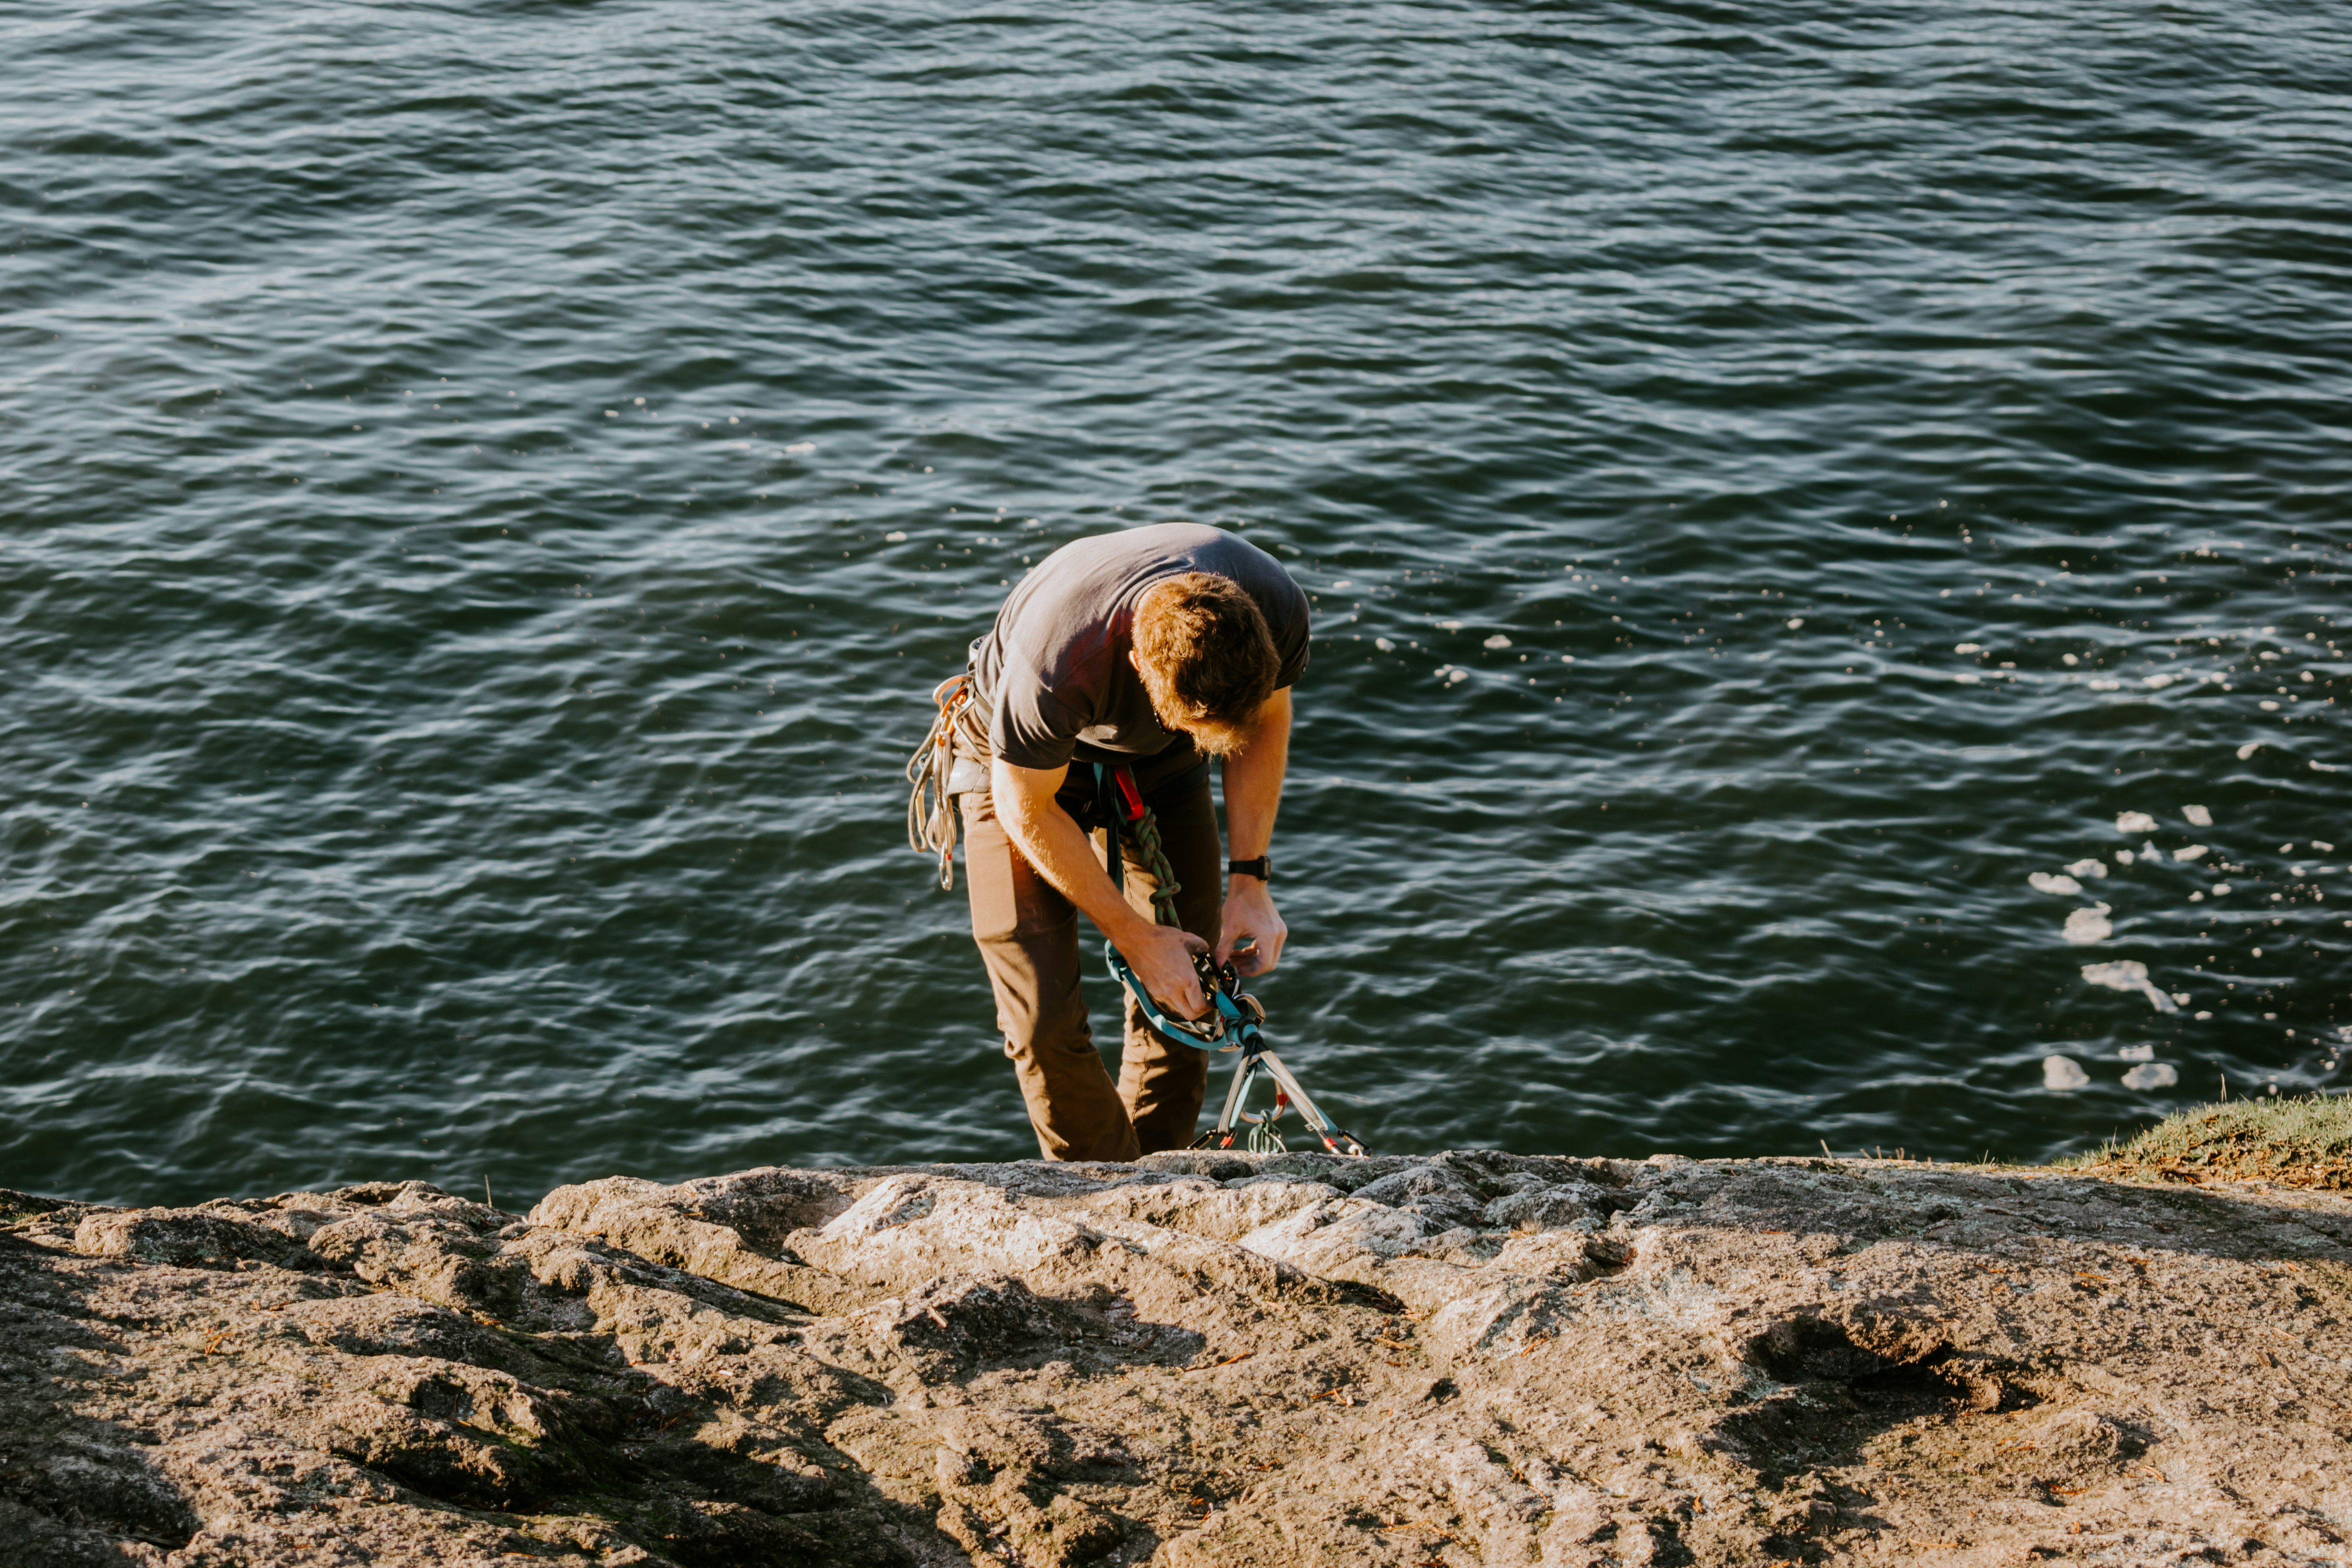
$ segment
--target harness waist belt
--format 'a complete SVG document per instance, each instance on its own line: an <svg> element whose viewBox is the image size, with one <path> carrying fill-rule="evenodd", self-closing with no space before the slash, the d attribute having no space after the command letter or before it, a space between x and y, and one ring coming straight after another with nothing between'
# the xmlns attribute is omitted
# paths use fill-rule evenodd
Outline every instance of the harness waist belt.
<svg viewBox="0 0 2352 1568"><path fill-rule="evenodd" d="M949 775L948 791L950 796L974 793L985 793L991 789L992 775L990 763L980 760L959 755L954 758Z"/></svg>

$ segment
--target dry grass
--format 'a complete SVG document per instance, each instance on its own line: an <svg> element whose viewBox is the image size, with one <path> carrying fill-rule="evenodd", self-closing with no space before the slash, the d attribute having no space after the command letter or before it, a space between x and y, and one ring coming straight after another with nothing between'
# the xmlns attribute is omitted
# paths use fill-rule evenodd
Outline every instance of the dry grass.
<svg viewBox="0 0 2352 1568"><path fill-rule="evenodd" d="M2063 1163L2069 1167L2106 1175L2189 1183L2261 1178L2284 1185L2340 1191L2352 1189L2352 1099L2310 1096L2253 1099L2205 1105L2176 1114L2121 1143L2113 1143Z"/></svg>

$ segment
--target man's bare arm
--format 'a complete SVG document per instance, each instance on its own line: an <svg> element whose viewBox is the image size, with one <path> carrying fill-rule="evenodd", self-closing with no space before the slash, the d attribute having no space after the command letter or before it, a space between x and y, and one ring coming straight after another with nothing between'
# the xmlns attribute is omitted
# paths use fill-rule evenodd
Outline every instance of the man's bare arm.
<svg viewBox="0 0 2352 1568"><path fill-rule="evenodd" d="M1206 944L1174 927L1159 926L1129 905L1102 866L1087 834L1055 802L1068 769L1035 770L1018 767L999 757L992 763L992 788L997 815L1014 847L1041 876L1087 914L1120 952L1153 996L1181 1017L1197 1017L1208 1010L1189 955Z"/></svg>
<svg viewBox="0 0 2352 1568"><path fill-rule="evenodd" d="M1247 742L1223 760L1223 783L1230 854L1234 859L1254 859L1267 853L1286 774L1292 711L1290 690L1276 690L1257 711ZM1222 964L1240 941L1255 938L1255 952L1244 955L1242 968L1252 973L1268 972L1277 964L1288 930L1274 905L1266 883L1244 872L1231 878L1222 920L1221 939L1214 957Z"/></svg>

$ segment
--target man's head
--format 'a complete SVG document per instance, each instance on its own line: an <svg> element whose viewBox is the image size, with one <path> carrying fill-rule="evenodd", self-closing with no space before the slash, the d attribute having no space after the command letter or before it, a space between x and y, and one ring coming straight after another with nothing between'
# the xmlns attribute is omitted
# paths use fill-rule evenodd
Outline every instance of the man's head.
<svg viewBox="0 0 2352 1568"><path fill-rule="evenodd" d="M1274 691L1280 663L1264 614L1245 592L1230 579L1197 571L1163 580L1148 588L1137 605L1132 628L1132 659L1162 724L1189 733L1201 750L1213 755L1238 750L1255 714Z"/></svg>

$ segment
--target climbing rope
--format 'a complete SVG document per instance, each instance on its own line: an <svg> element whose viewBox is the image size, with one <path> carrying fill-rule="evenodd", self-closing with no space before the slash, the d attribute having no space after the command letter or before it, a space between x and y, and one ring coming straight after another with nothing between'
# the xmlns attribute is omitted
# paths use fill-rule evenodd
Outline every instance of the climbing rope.
<svg viewBox="0 0 2352 1568"><path fill-rule="evenodd" d="M1361 1158L1370 1152L1360 1142L1325 1117L1263 1037L1264 1006L1242 991L1235 963L1216 964L1208 953L1194 954L1195 972L1211 1009L1200 1019L1179 1018L1160 1006L1111 942L1105 941L1108 967L1135 1000L1148 1025L1161 1035L1204 1050L1241 1052L1216 1128L1197 1138L1193 1148L1231 1148L1243 1125L1252 1152L1280 1152L1286 1148L1275 1121L1293 1105L1330 1153ZM1133 834L1142 867L1156 881L1152 896L1157 924L1179 926L1172 901L1181 889L1162 847L1155 815L1143 801L1128 769L1097 765L1097 789L1108 836L1107 868L1115 886L1124 888L1124 867L1119 837L1122 824ZM1245 1110L1247 1091L1262 1072L1277 1085L1274 1106L1261 1114Z"/></svg>
<svg viewBox="0 0 2352 1568"><path fill-rule="evenodd" d="M1098 776L1098 792L1103 795L1110 837L1108 862L1114 885L1123 887L1123 859L1118 840L1118 826L1124 822L1133 833L1139 860L1155 883L1150 895L1157 925L1181 927L1175 904L1182 887L1166 857L1155 813L1144 803L1129 772L1125 767L1104 769L1097 763L1098 774L1108 773L1109 787L1104 788Z"/></svg>

